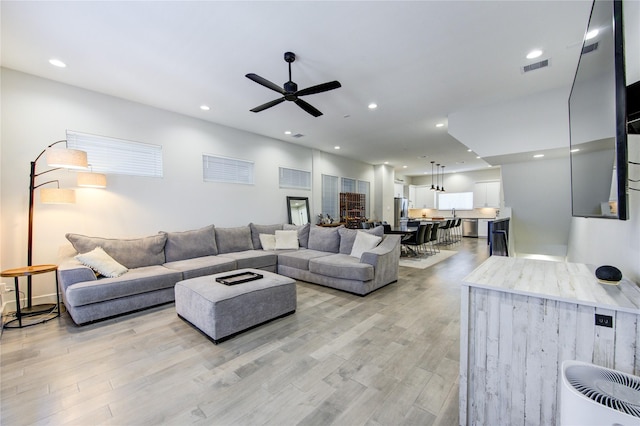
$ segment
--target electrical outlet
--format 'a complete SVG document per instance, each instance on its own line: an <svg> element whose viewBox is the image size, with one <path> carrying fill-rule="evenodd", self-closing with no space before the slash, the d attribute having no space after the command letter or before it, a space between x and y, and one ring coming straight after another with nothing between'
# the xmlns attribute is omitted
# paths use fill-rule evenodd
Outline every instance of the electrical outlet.
<svg viewBox="0 0 640 426"><path fill-rule="evenodd" d="M613 328L613 321L612 316L599 314L595 314L595 325L598 326Z"/></svg>

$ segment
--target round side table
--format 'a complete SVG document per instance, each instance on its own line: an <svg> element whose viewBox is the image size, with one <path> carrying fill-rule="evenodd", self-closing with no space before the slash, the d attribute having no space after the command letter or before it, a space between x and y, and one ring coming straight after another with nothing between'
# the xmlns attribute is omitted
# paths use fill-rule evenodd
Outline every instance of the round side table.
<svg viewBox="0 0 640 426"><path fill-rule="evenodd" d="M35 265L12 269L5 270L0 273L1 277L14 277L14 287L16 303L16 318L6 323L3 327L10 328L23 328L22 317L43 314L50 314L56 311L56 315L31 323L24 325L27 326L43 323L60 315L60 306L57 271L57 265L49 264L43 265ZM28 289L27 298L27 306L23 308L20 307L19 285L19 278L42 274L51 272L55 272L55 282L56 304L32 305L32 301L31 288ZM17 327L8 325L16 321L19 323Z"/></svg>

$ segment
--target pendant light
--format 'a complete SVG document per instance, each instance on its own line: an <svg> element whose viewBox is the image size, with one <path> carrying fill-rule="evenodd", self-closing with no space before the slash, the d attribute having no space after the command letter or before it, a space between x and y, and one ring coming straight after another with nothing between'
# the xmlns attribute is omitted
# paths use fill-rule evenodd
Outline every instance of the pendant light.
<svg viewBox="0 0 640 426"><path fill-rule="evenodd" d="M436 170L437 174L436 179L436 191L440 191L439 182L439 171L440 165L438 162L436 165Z"/></svg>
<svg viewBox="0 0 640 426"><path fill-rule="evenodd" d="M444 183L444 170L445 166L443 164L442 167L442 184L441 191L444 192L445 192Z"/></svg>
<svg viewBox="0 0 640 426"><path fill-rule="evenodd" d="M430 190L433 191L435 191L436 190L433 183L433 176L434 168L433 168L435 161L431 161L432 169L431 178L432 182Z"/></svg>

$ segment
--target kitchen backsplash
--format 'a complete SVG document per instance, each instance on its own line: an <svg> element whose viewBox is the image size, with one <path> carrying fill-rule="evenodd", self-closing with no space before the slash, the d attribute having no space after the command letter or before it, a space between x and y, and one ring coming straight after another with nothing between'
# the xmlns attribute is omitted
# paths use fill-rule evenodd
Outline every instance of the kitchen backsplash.
<svg viewBox="0 0 640 426"><path fill-rule="evenodd" d="M467 218L495 218L498 209L492 208L479 208L471 210L455 210L456 217ZM408 212L409 218L419 218L448 217L452 217L453 214L451 210L423 209L409 209Z"/></svg>

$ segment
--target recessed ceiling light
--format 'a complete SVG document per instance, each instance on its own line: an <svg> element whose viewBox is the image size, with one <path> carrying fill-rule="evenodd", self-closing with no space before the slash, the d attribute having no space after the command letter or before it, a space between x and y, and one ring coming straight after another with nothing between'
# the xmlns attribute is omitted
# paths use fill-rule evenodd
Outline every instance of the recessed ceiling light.
<svg viewBox="0 0 640 426"><path fill-rule="evenodd" d="M436 127L439 128L444 126L444 123L440 123L436 124Z"/></svg>
<svg viewBox="0 0 640 426"><path fill-rule="evenodd" d="M540 57L543 53L543 51L538 49L536 49L531 51L526 55L527 60L528 59L534 59Z"/></svg>
<svg viewBox="0 0 640 426"><path fill-rule="evenodd" d="M60 60L53 58L55 59L50 59L49 62L52 65L61 68L65 68L66 66L66 64Z"/></svg>
<svg viewBox="0 0 640 426"><path fill-rule="evenodd" d="M544 157L544 154L537 154L532 157L534 158L540 158Z"/></svg>
<svg viewBox="0 0 640 426"><path fill-rule="evenodd" d="M578 148L573 148L575 149L571 149L570 152L573 153L578 152L581 150Z"/></svg>
<svg viewBox="0 0 640 426"><path fill-rule="evenodd" d="M286 135L290 135L293 133L290 131L285 131L284 134Z"/></svg>
<svg viewBox="0 0 640 426"><path fill-rule="evenodd" d="M476 159L481 159L481 157L480 156L476 156Z"/></svg>
<svg viewBox="0 0 640 426"><path fill-rule="evenodd" d="M585 40L589 40L594 38L599 34L599 30L597 28L586 33L585 38Z"/></svg>
<svg viewBox="0 0 640 426"><path fill-rule="evenodd" d="M370 103L368 106L369 109L375 109L379 106L375 103Z"/></svg>
<svg viewBox="0 0 640 426"><path fill-rule="evenodd" d="M204 111L209 111L210 109L211 108L207 105L204 105L204 104L200 106L200 109Z"/></svg>
<svg viewBox="0 0 640 426"><path fill-rule="evenodd" d="M472 149L469 149L466 151L471 152L472 152Z"/></svg>
<svg viewBox="0 0 640 426"><path fill-rule="evenodd" d="M404 170L405 169L409 167L407 165L403 165Z"/></svg>
<svg viewBox="0 0 640 426"><path fill-rule="evenodd" d="M387 161L385 161L384 164L387 165L390 163Z"/></svg>
<svg viewBox="0 0 640 426"><path fill-rule="evenodd" d="M339 150L340 148L340 146L334 146L335 151L336 150Z"/></svg>

